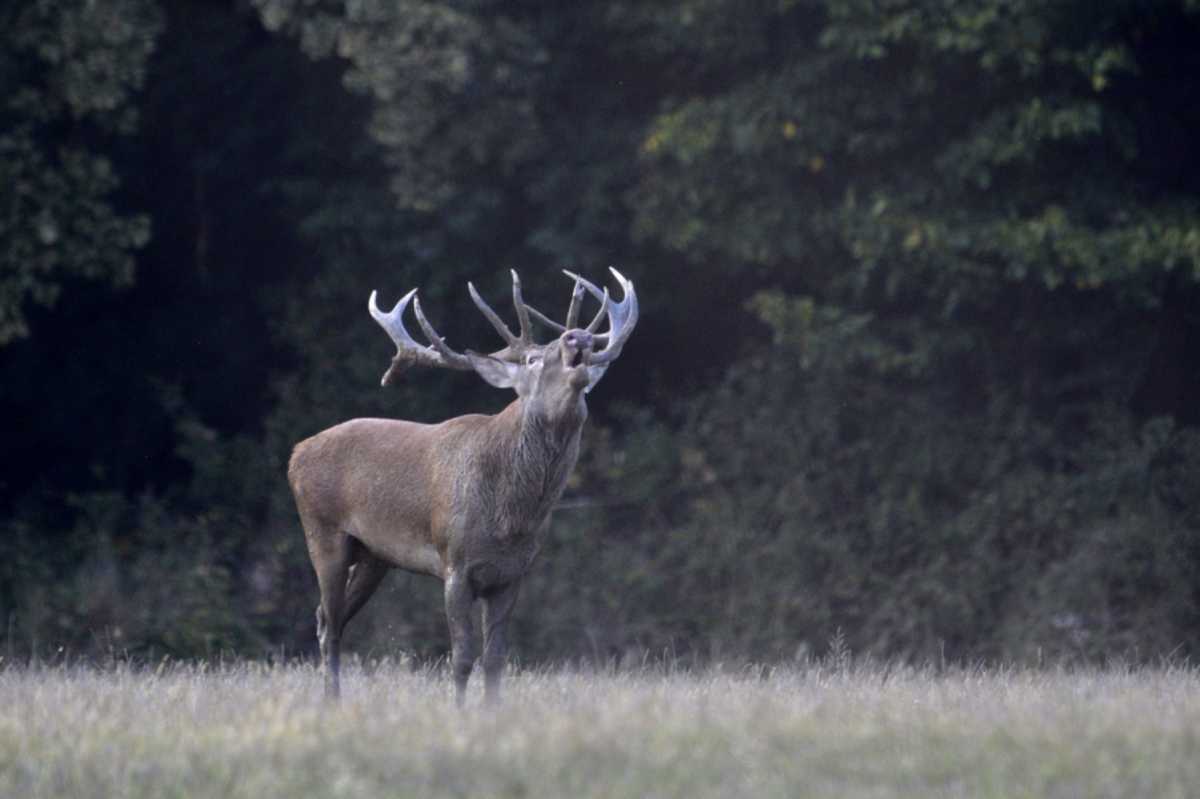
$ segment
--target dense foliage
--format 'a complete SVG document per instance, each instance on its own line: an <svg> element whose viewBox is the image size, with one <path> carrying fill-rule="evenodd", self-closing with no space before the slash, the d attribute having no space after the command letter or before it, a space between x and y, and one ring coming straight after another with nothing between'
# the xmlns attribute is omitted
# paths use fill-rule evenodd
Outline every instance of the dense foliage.
<svg viewBox="0 0 1200 799"><path fill-rule="evenodd" d="M647 651L729 660L793 658L837 640L856 650L920 658L1144 657L1200 650L1200 163L1192 143L1200 132L1200 7L1190 0L1039 3L1007 0L790 0L581 3L255 0L248 6L196 0L92 0L87 3L4 3L2 182L0 285L0 409L13 421L1 483L0 602L9 649L185 653L309 648L316 593L282 471L293 442L355 414L431 419L508 401L465 375L413 372L398 390L377 389L391 347L362 311L374 288L388 300L418 284L439 327L456 342L487 342L491 333L464 295L468 277L497 298L515 266L537 306L556 309L567 299L563 265L597 275L612 262L637 281L644 315L632 343L596 393L582 461L517 614L515 643L525 658L622 657ZM350 630L359 647L437 655L446 647L436 585L400 574Z"/></svg>

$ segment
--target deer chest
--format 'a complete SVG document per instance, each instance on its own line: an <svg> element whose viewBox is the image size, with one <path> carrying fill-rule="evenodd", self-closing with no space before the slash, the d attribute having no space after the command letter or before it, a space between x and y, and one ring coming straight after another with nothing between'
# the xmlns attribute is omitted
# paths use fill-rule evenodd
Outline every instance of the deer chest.
<svg viewBox="0 0 1200 799"><path fill-rule="evenodd" d="M493 541L468 558L467 572L470 583L478 591L485 591L491 588L508 584L522 577L529 569L536 557L540 548L540 542L536 536L530 535L502 541Z"/></svg>

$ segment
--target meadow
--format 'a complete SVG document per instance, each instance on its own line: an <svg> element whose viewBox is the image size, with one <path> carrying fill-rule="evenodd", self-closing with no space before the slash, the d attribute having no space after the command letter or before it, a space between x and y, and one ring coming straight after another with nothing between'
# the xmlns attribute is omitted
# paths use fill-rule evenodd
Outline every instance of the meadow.
<svg viewBox="0 0 1200 799"><path fill-rule="evenodd" d="M1200 671L1190 666L1090 669L941 669L844 662L762 668L515 669L507 677L505 701L496 709L483 708L477 684L465 713L456 711L444 670L396 661L351 662L345 668L343 701L335 706L320 701L320 673L310 664L200 663L99 668L71 665L0 667L0 797L18 797L559 797L1195 797L1200 791Z"/></svg>

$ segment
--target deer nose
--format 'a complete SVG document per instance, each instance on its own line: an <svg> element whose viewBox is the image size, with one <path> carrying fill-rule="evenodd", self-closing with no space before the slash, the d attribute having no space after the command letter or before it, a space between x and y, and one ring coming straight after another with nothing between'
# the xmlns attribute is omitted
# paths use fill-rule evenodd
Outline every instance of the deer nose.
<svg viewBox="0 0 1200 799"><path fill-rule="evenodd" d="M577 350L583 350L592 348L593 344L593 335L587 331L581 330L570 330L564 334L563 339L566 344Z"/></svg>

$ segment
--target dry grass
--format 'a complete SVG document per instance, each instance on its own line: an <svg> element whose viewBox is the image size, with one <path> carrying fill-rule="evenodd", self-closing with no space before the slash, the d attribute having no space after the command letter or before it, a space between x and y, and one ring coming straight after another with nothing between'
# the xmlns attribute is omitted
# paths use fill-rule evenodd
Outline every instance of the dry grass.
<svg viewBox="0 0 1200 799"><path fill-rule="evenodd" d="M12 668L0 671L0 796L7 797L557 797L1194 797L1200 793L1200 672L1191 668L1090 671L969 670L949 673L873 666L813 667L734 673L524 671L510 675L506 703L494 712L482 709L476 694L465 716L456 713L444 675L387 663L346 669L344 702L333 708L319 701L320 675L311 667L177 665L158 669Z"/></svg>

